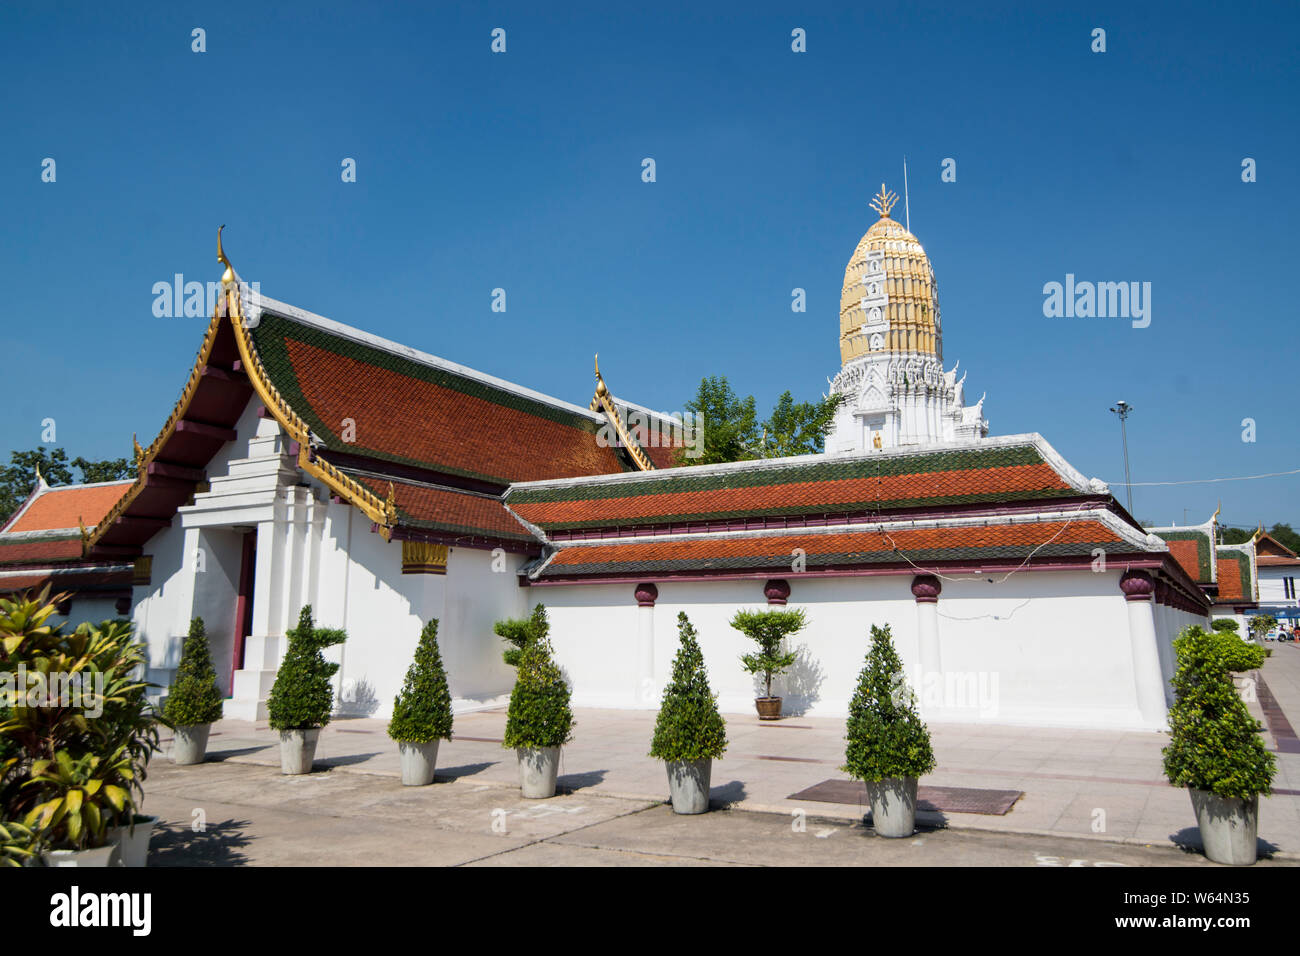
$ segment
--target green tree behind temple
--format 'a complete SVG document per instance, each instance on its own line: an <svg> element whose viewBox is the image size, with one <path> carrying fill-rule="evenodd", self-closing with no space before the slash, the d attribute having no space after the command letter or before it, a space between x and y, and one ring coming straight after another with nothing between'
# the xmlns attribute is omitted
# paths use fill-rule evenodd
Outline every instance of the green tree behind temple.
<svg viewBox="0 0 1300 956"><path fill-rule="evenodd" d="M685 465L707 464L818 453L823 450L825 436L841 399L836 396L812 402L795 402L789 390L781 395L768 419L759 423L754 396L739 397L725 376L711 376L702 379L695 398L684 405L687 411L695 414L702 433L702 454L698 457L688 457L679 451L678 462Z"/></svg>
<svg viewBox="0 0 1300 956"><path fill-rule="evenodd" d="M36 473L38 468L46 483L53 486L81 483L93 483L135 477L134 465L125 458L94 461L79 456L69 463L66 450L59 447L49 448L40 447L28 451L14 451L10 453L10 464L0 469L0 524L7 520L23 503L31 493L36 483ZM81 474L79 479L75 478L72 468L78 469Z"/></svg>

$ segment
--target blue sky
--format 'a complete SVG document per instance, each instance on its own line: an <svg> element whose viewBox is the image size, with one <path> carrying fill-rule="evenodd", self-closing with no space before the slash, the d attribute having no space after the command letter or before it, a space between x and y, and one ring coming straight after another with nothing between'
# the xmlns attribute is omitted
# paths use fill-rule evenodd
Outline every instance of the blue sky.
<svg viewBox="0 0 1300 956"><path fill-rule="evenodd" d="M41 4L8 2L0 10L0 68L6 93L0 160L0 278L4 279L6 383L0 450L34 447L49 416L70 456L119 457L157 433L186 379L206 319L153 317L154 282L217 279L216 226L237 269L267 295L572 401L590 399L594 351L615 393L662 410L680 409L704 374L723 374L766 409L785 388L811 399L838 368L838 306L844 266L875 215L866 204L882 180L902 193L902 156L909 157L911 227L931 256L939 284L948 364L959 358L996 434L1039 431L1082 472L1121 482L1119 424L1106 408L1122 397L1136 407L1128 426L1135 483L1279 472L1300 467L1293 300L1299 197L1295 4L748 4L700 10L693 4L488 4L461 9L421 4ZM1136 516L1162 523L1205 519L1222 497L1225 522L1300 522L1296 477L1135 489ZM1044 318L1042 285L1070 273L1082 280L1151 282L1152 320ZM807 313L790 312L792 288L807 289ZM506 29L506 54L489 51L494 27ZM1242 183L1242 158L1256 159L1258 182ZM656 159L657 182L641 182L642 158ZM491 312L491 291L506 289L507 313ZM356 159L357 182L340 181L343 158ZM957 182L940 182L943 159L956 159ZM807 53L790 51L794 28L806 30ZM205 29L207 53L191 52L193 28ZM1106 29L1106 53L1090 51L1095 27ZM41 182L43 158L56 160L56 182ZM1256 442L1242 442L1242 419L1255 419Z"/></svg>

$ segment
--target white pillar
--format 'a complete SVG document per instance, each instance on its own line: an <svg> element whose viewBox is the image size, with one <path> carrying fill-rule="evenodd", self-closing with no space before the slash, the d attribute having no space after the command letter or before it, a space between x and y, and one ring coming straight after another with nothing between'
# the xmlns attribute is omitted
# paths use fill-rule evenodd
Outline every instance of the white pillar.
<svg viewBox="0 0 1300 956"><path fill-rule="evenodd" d="M636 708L655 707L659 704L655 693L654 616L654 605L658 595L657 587L652 583L643 583L636 587L634 594L638 604L637 613L638 627L634 671L633 701Z"/></svg>
<svg viewBox="0 0 1300 956"><path fill-rule="evenodd" d="M1129 623L1131 656L1135 685L1135 701L1144 724L1153 729L1163 729L1168 726L1164 690L1158 651L1153 599L1154 586L1149 574L1141 571L1127 571L1119 581L1126 598Z"/></svg>
<svg viewBox="0 0 1300 956"><path fill-rule="evenodd" d="M931 675L935 675L932 679L943 685L939 638L937 604L941 588L940 580L933 575L924 574L913 577L911 589L916 601L918 627L917 674L913 684L919 700L924 701L923 693L926 679Z"/></svg>

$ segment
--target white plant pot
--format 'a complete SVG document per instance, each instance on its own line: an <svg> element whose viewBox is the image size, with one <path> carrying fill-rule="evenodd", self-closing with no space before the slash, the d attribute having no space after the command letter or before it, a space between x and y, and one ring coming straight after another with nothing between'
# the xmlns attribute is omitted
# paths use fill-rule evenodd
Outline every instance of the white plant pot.
<svg viewBox="0 0 1300 956"><path fill-rule="evenodd" d="M917 777L893 777L876 782L866 781L866 786L872 810L873 827L879 836L890 838L910 837L914 833L918 782Z"/></svg>
<svg viewBox="0 0 1300 956"><path fill-rule="evenodd" d="M698 814L706 812L709 808L711 769L712 760L707 758L695 761L667 761L666 765L672 806L676 814Z"/></svg>
<svg viewBox="0 0 1300 956"><path fill-rule="evenodd" d="M211 728L211 723L187 726L177 726L171 754L173 762L178 765L193 765L203 762Z"/></svg>
<svg viewBox="0 0 1300 956"><path fill-rule="evenodd" d="M543 799L555 796L560 751L560 747L543 747L541 748L517 748L521 793L524 798L533 799Z"/></svg>
<svg viewBox="0 0 1300 956"><path fill-rule="evenodd" d="M118 849L111 865L127 867L147 867L148 848L154 826L157 822L158 817L136 814L134 827L115 827L108 829L109 842Z"/></svg>
<svg viewBox="0 0 1300 956"><path fill-rule="evenodd" d="M305 730L286 730L280 732L280 743L282 773L288 775L306 774L311 772L320 733L319 727Z"/></svg>
<svg viewBox="0 0 1300 956"><path fill-rule="evenodd" d="M1257 859L1258 795L1249 800L1221 797L1209 791L1188 788L1197 821L1205 854L1213 862L1229 865L1253 865Z"/></svg>
<svg viewBox="0 0 1300 956"><path fill-rule="evenodd" d="M423 786L431 784L434 779L437 755L440 741L434 740L425 743L403 741L399 743L401 767L401 783L406 786Z"/></svg>
<svg viewBox="0 0 1300 956"><path fill-rule="evenodd" d="M42 853L42 859L47 867L72 867L76 868L99 867L107 868L112 865L119 847L111 843L106 846L83 850L48 850Z"/></svg>

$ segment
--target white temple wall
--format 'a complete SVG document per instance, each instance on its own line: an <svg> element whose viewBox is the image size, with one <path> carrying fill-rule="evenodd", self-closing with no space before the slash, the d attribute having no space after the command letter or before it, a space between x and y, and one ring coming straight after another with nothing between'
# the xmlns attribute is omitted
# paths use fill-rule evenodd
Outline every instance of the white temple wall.
<svg viewBox="0 0 1300 956"><path fill-rule="evenodd" d="M789 579L792 590L788 606L805 608L810 623L791 643L801 657L792 672L774 681L773 692L786 698L785 714L844 717L868 649L870 624L890 624L895 644L926 720L1157 730L1162 717L1151 719L1139 708L1129 608L1118 586L1119 572L1020 572L1004 582L998 576L944 581L938 604L918 604L911 593L911 575ZM661 583L654 608L638 608L628 583L538 587L530 595L548 606L557 658L572 683L575 706L654 709L670 674L677 645L676 616L684 609L696 628L721 711L753 714L753 699L762 692L757 680L744 672L738 659L753 646L727 623L738 608L766 608L761 580ZM923 648L926 615L936 622L937 642ZM1167 640L1182 619L1170 616L1158 641ZM648 622L652 625L652 652L648 660L642 645ZM1149 670L1143 675L1148 689L1159 676ZM1159 652L1148 643L1149 660ZM923 655L929 670L920 671Z"/></svg>
<svg viewBox="0 0 1300 956"><path fill-rule="evenodd" d="M506 554L494 572L492 552L463 548L449 549L447 574L401 574L401 542L386 542L359 512L352 514L351 546L347 547L347 506L335 505L323 544L317 625L343 628L349 635L345 644L326 649L326 658L342 664L336 678L336 710L342 715L388 717L414 655L421 632L429 619L439 619L438 641L456 713L502 704L510 692L515 672L502 661L503 642L491 630L496 620L527 614L525 595L518 585L516 571L523 558Z"/></svg>
<svg viewBox="0 0 1300 956"><path fill-rule="evenodd" d="M116 598L91 597L86 594L80 594L71 601L68 615L52 614L47 622L53 626L62 625L65 633L69 633L82 623L90 623L96 625L108 620L112 620L123 617L116 612ZM58 593L58 577L51 588L51 594Z"/></svg>
<svg viewBox="0 0 1300 956"><path fill-rule="evenodd" d="M525 560L524 556L502 552L497 557L490 551L452 547L449 554L448 572L445 578L446 594L445 612L440 623L440 643L456 712L480 709L506 701L513 686L516 670L503 662L505 642L492 631L497 620L523 617L530 613L529 592L519 586L518 570Z"/></svg>

